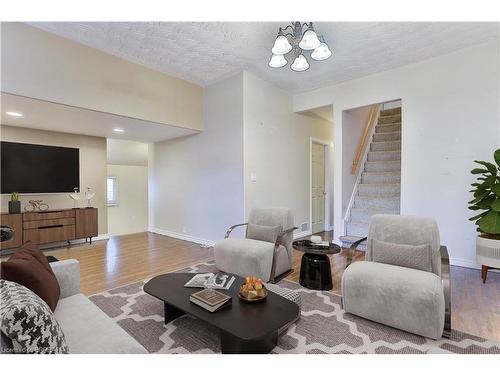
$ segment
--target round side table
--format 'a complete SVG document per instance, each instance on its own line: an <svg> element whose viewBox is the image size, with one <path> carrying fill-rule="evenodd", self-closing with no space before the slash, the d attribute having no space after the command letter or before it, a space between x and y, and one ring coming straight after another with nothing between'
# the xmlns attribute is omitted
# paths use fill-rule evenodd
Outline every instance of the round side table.
<svg viewBox="0 0 500 375"><path fill-rule="evenodd" d="M311 245L311 242L306 240L293 241L293 248L304 253L301 260L300 277L299 281L301 285L309 289L320 290L329 290L333 288L331 270L331 266L328 254L335 254L340 252L341 250L340 246L330 243L328 247Z"/></svg>

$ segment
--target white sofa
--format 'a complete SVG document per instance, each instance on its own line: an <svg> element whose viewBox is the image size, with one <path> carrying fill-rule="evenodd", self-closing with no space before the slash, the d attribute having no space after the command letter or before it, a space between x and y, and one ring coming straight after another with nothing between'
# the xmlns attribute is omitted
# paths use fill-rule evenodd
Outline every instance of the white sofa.
<svg viewBox="0 0 500 375"><path fill-rule="evenodd" d="M83 294L80 291L80 265L77 260L69 259L50 263L61 289L61 294L54 314L63 331L71 354L117 354L148 353L145 349ZM2 335L2 346L8 345L6 337Z"/></svg>
<svg viewBox="0 0 500 375"><path fill-rule="evenodd" d="M78 261L72 259L50 263L61 289L61 296L55 311L55 315L65 335L70 353L93 353L98 354L113 353L117 354L126 353L147 353L146 349L135 340L84 295L80 291L80 266Z"/></svg>

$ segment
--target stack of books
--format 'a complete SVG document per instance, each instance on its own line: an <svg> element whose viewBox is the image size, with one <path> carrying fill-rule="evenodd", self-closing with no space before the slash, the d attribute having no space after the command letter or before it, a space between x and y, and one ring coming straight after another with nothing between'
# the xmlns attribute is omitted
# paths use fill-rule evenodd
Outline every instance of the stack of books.
<svg viewBox="0 0 500 375"><path fill-rule="evenodd" d="M191 294L190 299L191 302L211 312L213 312L223 307L227 306L231 304L231 297L227 295L212 289L205 289Z"/></svg>

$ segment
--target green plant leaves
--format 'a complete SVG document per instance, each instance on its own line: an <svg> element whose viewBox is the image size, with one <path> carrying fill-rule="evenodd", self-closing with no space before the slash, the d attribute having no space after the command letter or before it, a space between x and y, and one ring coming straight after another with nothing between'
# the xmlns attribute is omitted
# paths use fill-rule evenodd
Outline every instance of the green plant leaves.
<svg viewBox="0 0 500 375"><path fill-rule="evenodd" d="M500 183L498 183L494 184L491 188L491 191L499 197L500 197Z"/></svg>
<svg viewBox="0 0 500 375"><path fill-rule="evenodd" d="M500 212L500 197L497 197L493 203L491 205L491 209L495 211Z"/></svg>
<svg viewBox="0 0 500 375"><path fill-rule="evenodd" d="M486 233L495 234L500 234L500 212L493 210L491 210L484 216L478 220L477 224L480 230Z"/></svg>
<svg viewBox="0 0 500 375"><path fill-rule="evenodd" d="M482 165L486 167L489 172L494 175L496 175L497 169L497 167L493 164L485 161L481 161L475 160L475 162Z"/></svg>
<svg viewBox="0 0 500 375"><path fill-rule="evenodd" d="M471 173L474 174L484 174L489 173L489 170L482 168L475 168L471 170Z"/></svg>
<svg viewBox="0 0 500 375"><path fill-rule="evenodd" d="M495 161L499 168L500 168L500 149L497 149L494 153L494 157Z"/></svg>
<svg viewBox="0 0 500 375"><path fill-rule="evenodd" d="M469 218L470 221L475 221L480 218L484 216L489 212L487 211L485 211L473 217Z"/></svg>
<svg viewBox="0 0 500 375"><path fill-rule="evenodd" d="M497 197L493 194L490 194L478 202L475 203L475 205L479 207L481 209L491 209L491 205L492 205L496 198Z"/></svg>
<svg viewBox="0 0 500 375"><path fill-rule="evenodd" d="M479 189L483 189L491 187L496 183L496 175L492 175L492 176L487 177L484 181L478 188Z"/></svg>
<svg viewBox="0 0 500 375"><path fill-rule="evenodd" d="M489 195L489 192L485 190L477 190L474 194L474 199L468 202L470 204L475 204L479 202L483 199Z"/></svg>
<svg viewBox="0 0 500 375"><path fill-rule="evenodd" d="M500 234L500 180L497 176L498 170L500 170L500 148L494 151L494 159L497 166L489 162L476 160L474 161L485 168L475 168L470 171L474 175L482 175L477 177L477 181L470 185L474 188L469 192L473 193L474 199L468 202L470 206L468 208L473 211L484 210L484 211L470 218L471 221L476 221L477 231L481 233Z"/></svg>

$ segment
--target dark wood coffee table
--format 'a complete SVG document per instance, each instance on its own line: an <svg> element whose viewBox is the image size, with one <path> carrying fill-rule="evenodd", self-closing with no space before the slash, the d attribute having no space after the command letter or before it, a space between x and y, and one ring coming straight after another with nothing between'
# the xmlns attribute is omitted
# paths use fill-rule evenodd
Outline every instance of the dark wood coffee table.
<svg viewBox="0 0 500 375"><path fill-rule="evenodd" d="M244 279L236 275L236 279L229 290L220 290L232 297L232 305L212 313L190 302L188 297L200 288L185 288L184 284L195 275L191 273L171 273L155 277L144 285L144 291L164 302L165 324L185 314L193 316L219 329L222 353L269 353L277 344L279 328L297 319L300 313L298 305L270 291L266 300L259 303L249 303L240 301L238 295L239 288Z"/></svg>

